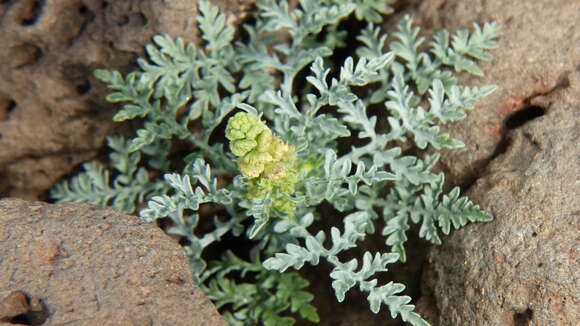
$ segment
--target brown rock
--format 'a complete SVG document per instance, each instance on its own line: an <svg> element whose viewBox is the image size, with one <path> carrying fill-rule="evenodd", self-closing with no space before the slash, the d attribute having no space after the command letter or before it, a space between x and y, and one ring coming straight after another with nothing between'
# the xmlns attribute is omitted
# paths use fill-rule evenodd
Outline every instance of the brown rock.
<svg viewBox="0 0 580 326"><path fill-rule="evenodd" d="M11 325L41 325L47 320L47 312L41 301L37 298L28 298L24 292L16 291L11 293L0 301L0 326Z"/></svg>
<svg viewBox="0 0 580 326"><path fill-rule="evenodd" d="M152 35L164 33L193 42L198 39L196 26L197 0L131 0L121 1L99 0L63 0L55 1L21 0L17 1L0 1L0 111L0 180L0 194L30 199L35 199L81 162L91 159L104 144L104 137L112 132L114 124L111 120L117 106L106 103L105 98L107 91L104 84L94 78L91 73L97 68L114 69L126 72L135 69L136 58L143 54L144 45L150 42ZM252 0L224 0L215 2L223 9L235 13L229 23L239 22Z"/></svg>
<svg viewBox="0 0 580 326"><path fill-rule="evenodd" d="M191 281L191 274L183 250L159 229L141 222L137 217L121 214L111 209L106 209L80 204L52 205L13 199L0 200L0 230L6 230L0 239L0 322L39 325L223 325L227 324L201 292Z"/></svg>
<svg viewBox="0 0 580 326"><path fill-rule="evenodd" d="M11 293L0 301L0 320L6 321L17 316L25 313L29 311L28 301L25 294L21 292L16 291Z"/></svg>
<svg viewBox="0 0 580 326"><path fill-rule="evenodd" d="M580 56L580 30L568 24L580 20L580 2L560 1L558 6L549 1L512 2L488 0L474 2L479 11L461 1L446 1L441 9L432 2L425 4L424 19L430 19L435 27L443 22L455 26L478 17L480 21L497 20L503 27L503 35L491 65L483 65L487 76L477 84L496 83L499 87L497 92L483 101L478 109L470 114L469 119L450 128L450 132L468 144L466 151L449 153L444 159L457 180L473 178L468 196L495 216L495 220L490 223L471 225L444 240L444 244L430 251L423 278L423 295L418 304L420 312L435 325L515 325L579 325L578 309L580 278L578 243L580 197L578 193L577 169L579 155L580 71L577 67ZM455 21L445 20L455 16Z"/></svg>

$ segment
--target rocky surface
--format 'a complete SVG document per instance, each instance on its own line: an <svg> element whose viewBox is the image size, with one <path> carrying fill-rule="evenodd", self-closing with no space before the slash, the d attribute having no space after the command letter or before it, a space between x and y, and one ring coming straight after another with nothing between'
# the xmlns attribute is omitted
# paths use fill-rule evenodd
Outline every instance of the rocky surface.
<svg viewBox="0 0 580 326"><path fill-rule="evenodd" d="M578 70L580 63L580 30L577 26L580 16L580 2L563 0L554 1L544 0L531 1L479 0L470 1L450 0L431 0L424 1L412 11L416 24L425 27L425 33L429 34L445 28L451 31L468 28L475 22L480 23L495 21L501 26L502 35L499 39L499 47L492 52L493 60L479 65L485 73L483 78L464 74L460 76L461 83L474 86L493 84L498 86L497 90L491 95L481 100L475 110L469 112L467 119L450 126L447 132L466 143L466 148L446 152L441 161L450 183L469 187L485 170L486 165L506 149L510 132L528 119L532 119L542 115L547 108L533 104L534 98L568 86L568 73Z"/></svg>
<svg viewBox="0 0 580 326"><path fill-rule="evenodd" d="M12 199L3 199L0 203L0 324L5 325L133 325L137 326L150 325L228 325L211 303L191 281L191 273L183 250L159 229L151 225L145 224L136 217L122 214L110 209L104 209L82 204L67 204L55 205Z"/></svg>
<svg viewBox="0 0 580 326"><path fill-rule="evenodd" d="M468 194L495 216L494 222L472 226L449 237L443 245L430 251L423 279L423 300L427 309L434 308L430 313L434 325L577 325L580 321L578 314L580 271L578 244L580 198L578 191L578 168L580 127L578 117L580 110L580 71L570 75L570 87L541 99L548 109L545 115L510 134L510 145L504 153L492 161L483 177L478 180Z"/></svg>
<svg viewBox="0 0 580 326"><path fill-rule="evenodd" d="M126 72L134 69L137 57L154 34L165 33L195 43L198 37L196 28L197 0L126 0L122 1L104 0L5 0L0 2L0 107L0 181L0 195L36 199L80 162L93 158L104 144L104 138L114 127L111 119L116 107L105 102L104 98L107 91L101 82L92 77L92 71L98 68L117 69ZM233 13L230 23L243 18L243 13L254 0L214 0L222 9Z"/></svg>
<svg viewBox="0 0 580 326"><path fill-rule="evenodd" d="M471 225L444 240L443 246L433 248L429 253L424 272L419 310L435 325L579 325L578 309L580 280L578 242L580 198L578 194L578 182L580 90L580 30L575 22L580 21L580 2L572 1L450 1L424 1L415 14L417 24L430 26L434 30L444 27L454 31L473 22L497 21L502 27L502 36L492 62L482 65L486 75L483 79L463 76L464 82L471 84L498 84L498 90L480 103L467 120L449 127L449 133L467 143L466 149L446 153L442 160L444 170L450 172L450 183L462 184L471 198L494 215L495 220L490 223Z"/></svg>

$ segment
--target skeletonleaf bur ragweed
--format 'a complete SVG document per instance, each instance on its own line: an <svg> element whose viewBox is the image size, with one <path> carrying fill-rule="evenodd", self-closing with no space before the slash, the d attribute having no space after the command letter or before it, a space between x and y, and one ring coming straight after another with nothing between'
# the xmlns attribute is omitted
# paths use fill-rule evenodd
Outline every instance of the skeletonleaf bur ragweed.
<svg viewBox="0 0 580 326"><path fill-rule="evenodd" d="M239 112L229 120L226 129L226 136L230 141L230 149L238 158L238 166L243 176L248 179L248 184L247 192L248 198L260 198L271 197L273 201L273 209L279 216L293 216L295 211L295 205L289 198L295 191L295 187L298 180L297 161L293 147L286 144L272 133L270 129L256 116L249 113Z"/></svg>

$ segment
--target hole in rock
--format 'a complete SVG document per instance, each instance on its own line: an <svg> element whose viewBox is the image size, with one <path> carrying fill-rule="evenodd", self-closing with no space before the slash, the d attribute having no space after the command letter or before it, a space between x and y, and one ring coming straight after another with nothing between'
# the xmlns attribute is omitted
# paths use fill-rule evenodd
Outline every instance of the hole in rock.
<svg viewBox="0 0 580 326"><path fill-rule="evenodd" d="M148 19L147 18L144 14L140 13L135 13L130 16L130 21L132 25L137 26L144 26L148 23Z"/></svg>
<svg viewBox="0 0 580 326"><path fill-rule="evenodd" d="M91 89L91 84L89 80L87 80L81 83L76 86L76 91L79 95L83 95L88 93Z"/></svg>
<svg viewBox="0 0 580 326"><path fill-rule="evenodd" d="M129 16L125 15L124 15L120 17L119 17L116 23L117 23L118 26L124 26L128 24L130 19L129 20Z"/></svg>
<svg viewBox="0 0 580 326"><path fill-rule="evenodd" d="M510 139L506 136L504 136L499 142L494 150L494 151L490 157L490 161L506 153L511 143L511 139Z"/></svg>
<svg viewBox="0 0 580 326"><path fill-rule="evenodd" d="M72 46L74 42L78 40L79 36L85 34L90 23L94 21L95 15L85 4L81 3L77 9L80 16L80 23L78 31L73 37L68 40L68 46Z"/></svg>
<svg viewBox="0 0 580 326"><path fill-rule="evenodd" d="M90 12L89 11L89 10L87 6L83 4L79 7L78 11L79 10L80 15L84 15Z"/></svg>
<svg viewBox="0 0 580 326"><path fill-rule="evenodd" d="M29 26L34 25L42 14L42 10L45 4L46 0L26 0L20 9L19 23L24 26Z"/></svg>
<svg viewBox="0 0 580 326"><path fill-rule="evenodd" d="M69 86L72 92L76 93L76 95L83 95L88 93L92 89L92 85L90 80L86 77L91 75L91 68L82 64L74 62L67 62L63 64L60 70L61 75L65 80L69 82Z"/></svg>
<svg viewBox="0 0 580 326"><path fill-rule="evenodd" d="M43 55L42 49L36 45L29 43L24 43L19 45L15 46L10 49L12 64L14 68L20 68L28 66L33 65L39 61Z"/></svg>
<svg viewBox="0 0 580 326"><path fill-rule="evenodd" d="M131 13L133 14L125 15L122 16L118 19L117 24L119 26L123 26L140 27L144 26L148 23L148 19L147 18L144 14L140 13Z"/></svg>
<svg viewBox="0 0 580 326"><path fill-rule="evenodd" d="M11 99L8 99L0 97L0 121L4 121L8 120L11 113L13 112L17 105L15 101Z"/></svg>
<svg viewBox="0 0 580 326"><path fill-rule="evenodd" d="M544 115L547 111L542 107L533 105L517 111L512 114L506 119L504 124L507 129L514 129L518 128L522 126L528 122L537 118Z"/></svg>
<svg viewBox="0 0 580 326"><path fill-rule="evenodd" d="M513 317L514 322L514 326L528 326L530 323L533 317L533 312L534 311L529 308L528 308L524 311L515 313Z"/></svg>

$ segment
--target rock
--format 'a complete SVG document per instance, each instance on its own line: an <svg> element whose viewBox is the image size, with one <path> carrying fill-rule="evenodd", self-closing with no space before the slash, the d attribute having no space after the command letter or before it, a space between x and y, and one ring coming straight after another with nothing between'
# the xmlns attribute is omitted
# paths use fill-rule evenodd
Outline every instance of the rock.
<svg viewBox="0 0 580 326"><path fill-rule="evenodd" d="M578 195L577 166L579 154L577 144L580 134L578 115L580 111L580 73L576 72L570 88L546 97L544 103L550 107L546 115L513 132L508 150L489 164L484 176L478 180L469 193L470 197L490 211L496 217L492 223L473 225L456 233L444 242L443 246L433 249L428 256L428 263L424 270L422 306L436 307L435 311L428 312L434 325L578 325L577 303L580 299L580 271L578 261L578 238L580 201Z"/></svg>
<svg viewBox="0 0 580 326"><path fill-rule="evenodd" d="M26 294L20 291L14 291L0 301L0 326L7 325L42 325L47 318L47 312L41 301L37 298L28 298Z"/></svg>
<svg viewBox="0 0 580 326"><path fill-rule="evenodd" d="M0 320L7 320L18 316L28 312L29 310L28 300L25 294L21 292L16 291L11 293L5 298L0 301Z"/></svg>
<svg viewBox="0 0 580 326"><path fill-rule="evenodd" d="M434 1L422 8L435 9L424 13L436 27L443 22L458 26L476 18L480 21L497 20L503 27L503 37L491 63L484 65L485 80L473 80L479 84L496 83L500 88L469 115L469 119L449 128L449 132L468 143L467 150L449 153L443 160L453 172L455 182L472 178L467 195L495 217L493 222L471 225L445 239L443 245L430 249L423 275L422 296L418 304L419 311L434 325L488 325L492 326L559 325L578 325L577 304L580 300L580 271L578 261L579 198L577 181L580 99L580 70L577 65L580 57L580 31L571 24L580 19L580 2L562 2L557 7L550 1L512 2L490 0L473 2L478 11L460 1L446 1L443 8L437 8Z"/></svg>
<svg viewBox="0 0 580 326"><path fill-rule="evenodd" d="M105 96L108 92L104 84L93 77L92 73L96 68L113 69L127 72L135 69L137 56L143 55L143 49L153 35L163 33L192 42L198 41L196 22L197 0L128 0L122 1L100 0L68 0L50 1L28 0L12 1L0 1L0 105L0 181L0 194L29 199L36 199L77 165L96 156L98 150L104 146L104 138L113 131L114 125L111 119L118 106L106 103ZM238 23L253 0L221 0L215 2L225 10L236 13L229 23Z"/></svg>
<svg viewBox="0 0 580 326"><path fill-rule="evenodd" d="M125 215L112 210L81 204L67 204L55 205L12 199L2 199L0 203L0 306L0 321L11 325L21 323L28 325L206 325L228 325L211 303L191 281L191 274L183 249L159 229L141 221L135 216Z"/></svg>
<svg viewBox="0 0 580 326"><path fill-rule="evenodd" d="M509 134L518 124L542 115L548 109L533 104L533 99L565 86L567 82L566 76L577 69L580 56L580 29L575 27L580 18L580 1L551 1L547 0L527 1L478 0L471 1L449 0L423 1L412 13L416 24L425 28L425 34L431 34L444 27L452 32L462 29L471 29L473 22L481 24L494 21L500 25L502 34L499 39L499 47L491 52L493 60L479 64L486 76L482 77L461 74L460 83L472 86L493 84L499 86L494 93L480 101L475 109L469 112L466 120L449 125L445 131L466 144L465 148L446 152L440 161L449 184L461 185L466 189L485 171L487 164L504 151Z"/></svg>

